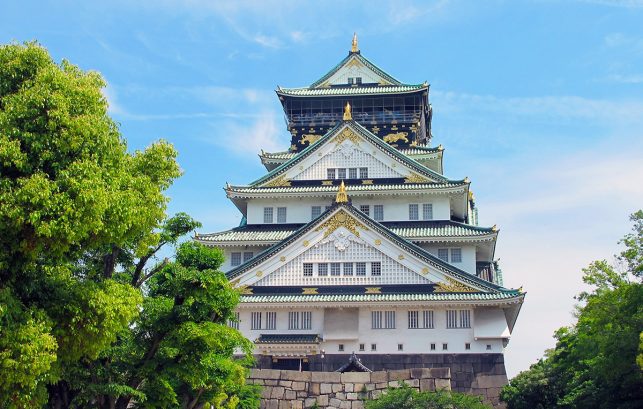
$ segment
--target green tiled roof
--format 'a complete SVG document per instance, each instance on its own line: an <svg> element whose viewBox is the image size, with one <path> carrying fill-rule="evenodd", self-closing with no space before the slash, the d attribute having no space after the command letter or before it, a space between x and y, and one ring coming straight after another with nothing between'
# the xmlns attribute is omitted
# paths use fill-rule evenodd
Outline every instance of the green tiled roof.
<svg viewBox="0 0 643 409"><path fill-rule="evenodd" d="M433 222L405 222L381 223L394 233L406 239L411 240L415 238L477 237L490 235L494 233L491 228L484 228L451 221L437 221ZM274 243L285 239L304 225L300 224L289 224L278 227L271 225L248 225L217 233L199 235L196 239L204 242L246 242L250 241Z"/></svg>
<svg viewBox="0 0 643 409"><path fill-rule="evenodd" d="M466 187L467 183L463 181L450 181L445 183L398 184L366 185L348 185L346 189L349 196L353 194L362 192L367 193L371 193L379 191L392 191L396 190L411 191L434 190L462 187ZM331 193L335 194L337 191L337 186L327 185L310 186L265 187L241 186L234 186L230 185L226 190L231 192L243 194L266 193L274 194L279 193Z"/></svg>
<svg viewBox="0 0 643 409"><path fill-rule="evenodd" d="M376 74L390 82L391 84L398 85L402 85L402 83L381 69L366 58L362 56L360 52L352 52L328 72L319 79L312 84L311 84L310 88L314 88L319 86L333 75L353 57L354 57L367 67L376 73Z"/></svg>
<svg viewBox="0 0 643 409"><path fill-rule="evenodd" d="M416 85L379 86L336 87L330 88L278 88L277 93L281 95L296 96L326 96L363 95L386 94L397 94L411 92L416 92L427 88L427 85L423 84L418 84Z"/></svg>
<svg viewBox="0 0 643 409"><path fill-rule="evenodd" d="M415 161L403 154L375 135L358 123L352 120L350 121L344 121L339 123L318 140L302 151L299 155L295 156L260 178L252 182L249 186L258 186L272 179L278 175L286 171L314 152L346 125L366 139L370 141L383 152L391 156L396 158L414 171L429 178L441 182L446 183L453 182L444 176Z"/></svg>
<svg viewBox="0 0 643 409"><path fill-rule="evenodd" d="M323 339L317 334L261 334L255 341L256 344L315 344L319 343Z"/></svg>
<svg viewBox="0 0 643 409"><path fill-rule="evenodd" d="M399 152L405 155L410 156L415 156L424 155L441 152L441 149L434 147L424 147L416 146L418 147L406 148L398 149ZM265 159L288 160L292 158L298 154L297 152L283 151L279 152L263 152L260 156Z"/></svg>
<svg viewBox="0 0 643 409"><path fill-rule="evenodd" d="M325 302L390 302L413 301L484 301L509 300L514 299L518 302L524 295L516 291L505 291L507 292L489 293L443 293L421 294L346 294L324 295L245 295L241 296L241 303L302 303Z"/></svg>

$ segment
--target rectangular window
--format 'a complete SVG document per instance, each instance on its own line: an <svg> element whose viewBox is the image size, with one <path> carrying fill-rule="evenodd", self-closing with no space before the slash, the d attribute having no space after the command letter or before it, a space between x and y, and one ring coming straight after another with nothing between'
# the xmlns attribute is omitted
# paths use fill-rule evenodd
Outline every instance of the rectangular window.
<svg viewBox="0 0 643 409"><path fill-rule="evenodd" d="M349 168L348 171L348 178L351 179L357 179L357 168Z"/></svg>
<svg viewBox="0 0 643 409"><path fill-rule="evenodd" d="M470 350L471 348L471 344L469 343L465 343L465 350Z"/></svg>
<svg viewBox="0 0 643 409"><path fill-rule="evenodd" d="M446 262L450 261L449 260L448 253L448 249L438 249L438 258Z"/></svg>
<svg viewBox="0 0 643 409"><path fill-rule="evenodd" d="M374 276L381 276L381 262L372 262L371 265L371 275Z"/></svg>
<svg viewBox="0 0 643 409"><path fill-rule="evenodd" d="M347 81L349 85L352 85L354 82L354 78L352 77L348 77L348 80Z"/></svg>
<svg viewBox="0 0 643 409"><path fill-rule="evenodd" d="M371 351L376 351L377 349L377 345L375 344L371 344Z"/></svg>
<svg viewBox="0 0 643 409"><path fill-rule="evenodd" d="M398 344L398 351L403 351L403 344Z"/></svg>
<svg viewBox="0 0 643 409"><path fill-rule="evenodd" d="M458 263L462 262L462 250L459 248L452 248L451 251L451 262L454 263Z"/></svg>
<svg viewBox="0 0 643 409"><path fill-rule="evenodd" d="M356 276L365 276L366 274L366 263L364 262L357 262L356 265Z"/></svg>
<svg viewBox="0 0 643 409"><path fill-rule="evenodd" d="M239 312L235 312L234 314L234 318L229 320L228 322L228 326L234 329L238 330L239 328L240 313Z"/></svg>
<svg viewBox="0 0 643 409"><path fill-rule="evenodd" d="M382 221L384 219L383 214L383 205L374 205L374 214L373 216L374 220L378 221Z"/></svg>
<svg viewBox="0 0 643 409"><path fill-rule="evenodd" d="M382 327L382 311L373 311L371 312L372 318L372 329L381 329Z"/></svg>
<svg viewBox="0 0 643 409"><path fill-rule="evenodd" d="M231 266L237 266L241 265L241 253L239 252L235 252L231 253L231 259L230 257L231 262Z"/></svg>
<svg viewBox="0 0 643 409"><path fill-rule="evenodd" d="M303 276L309 277L313 276L313 264L311 263L303 263Z"/></svg>
<svg viewBox="0 0 643 409"><path fill-rule="evenodd" d="M447 324L447 328L458 328L457 315L457 311L455 310L447 310L446 312Z"/></svg>
<svg viewBox="0 0 643 409"><path fill-rule="evenodd" d="M338 168L337 171L337 178L342 180L346 179L346 168Z"/></svg>
<svg viewBox="0 0 643 409"><path fill-rule="evenodd" d="M460 310L460 328L469 328L471 327L470 310Z"/></svg>
<svg viewBox="0 0 643 409"><path fill-rule="evenodd" d="M273 208L271 207L265 207L264 210L264 223L273 223Z"/></svg>
<svg viewBox="0 0 643 409"><path fill-rule="evenodd" d="M432 220L433 218L433 205L429 203L424 203L423 206L423 219L426 220Z"/></svg>
<svg viewBox="0 0 643 409"><path fill-rule="evenodd" d="M419 219L418 210L418 204L409 204L409 220L417 220Z"/></svg>
<svg viewBox="0 0 643 409"><path fill-rule="evenodd" d="M333 168L328 168L327 171L327 179L335 179L335 169Z"/></svg>
<svg viewBox="0 0 643 409"><path fill-rule="evenodd" d="M436 351L436 345L435 343L431 343L430 346L430 350L434 351L435 349Z"/></svg>
<svg viewBox="0 0 643 409"><path fill-rule="evenodd" d="M243 255L243 259L244 263L248 261L253 258L253 252L244 252Z"/></svg>
<svg viewBox="0 0 643 409"><path fill-rule="evenodd" d="M364 167L360 168L359 169L359 176L361 179L365 179L368 178L368 168Z"/></svg>
<svg viewBox="0 0 643 409"><path fill-rule="evenodd" d="M385 318L384 327L387 329L394 329L396 328L395 317L395 311L385 311L384 318Z"/></svg>
<svg viewBox="0 0 643 409"><path fill-rule="evenodd" d="M253 330L257 330L261 329L262 323L262 313L260 312L252 312L251 315L251 329Z"/></svg>
<svg viewBox="0 0 643 409"><path fill-rule="evenodd" d="M368 216L370 216L370 206L368 205L360 205L360 211L367 215Z"/></svg>
<svg viewBox="0 0 643 409"><path fill-rule="evenodd" d="M275 312L266 312L266 328L264 329L271 330L275 330L276 328L277 317L277 313Z"/></svg>
<svg viewBox="0 0 643 409"><path fill-rule="evenodd" d="M427 310L423 311L423 328L426 328L430 329L434 328L434 312L430 310Z"/></svg>
<svg viewBox="0 0 643 409"><path fill-rule="evenodd" d="M302 318L300 329L306 330L310 330L312 327L312 312L308 311L305 311L301 313L301 320Z"/></svg>
<svg viewBox="0 0 643 409"><path fill-rule="evenodd" d="M328 274L328 264L326 263L321 263L319 264L318 265L318 276L327 276Z"/></svg>
<svg viewBox="0 0 643 409"><path fill-rule="evenodd" d="M352 276L353 274L353 263L343 263L343 272L344 276Z"/></svg>
<svg viewBox="0 0 643 409"><path fill-rule="evenodd" d="M288 329L291 330L295 330L299 329L299 312L292 312L292 311L288 313Z"/></svg>
<svg viewBox="0 0 643 409"><path fill-rule="evenodd" d="M321 214L321 206L312 206L311 211L311 220L313 220L320 216Z"/></svg>
<svg viewBox="0 0 643 409"><path fill-rule="evenodd" d="M338 351L343 352L344 350L344 344L338 344Z"/></svg>
<svg viewBox="0 0 643 409"><path fill-rule="evenodd" d="M361 85L362 83L362 77L357 77L356 76L355 81L357 85Z"/></svg>
<svg viewBox="0 0 643 409"><path fill-rule="evenodd" d="M486 350L492 350L492 348L491 344L487 344L486 346Z"/></svg>
<svg viewBox="0 0 643 409"><path fill-rule="evenodd" d="M365 351L365 344L361 343L360 345L359 343L359 351Z"/></svg>
<svg viewBox="0 0 643 409"><path fill-rule="evenodd" d="M442 349L444 350L448 350L448 345L447 343L443 343L442 345Z"/></svg>
<svg viewBox="0 0 643 409"><path fill-rule="evenodd" d="M411 329L415 329L419 328L418 322L418 318L419 314L418 311L408 311L408 328Z"/></svg>
<svg viewBox="0 0 643 409"><path fill-rule="evenodd" d="M277 210L277 222L280 223L286 223L287 217L287 208L285 207L278 207Z"/></svg>
<svg viewBox="0 0 643 409"><path fill-rule="evenodd" d="M330 266L330 275L333 276L340 276L341 274L341 263L331 263Z"/></svg>

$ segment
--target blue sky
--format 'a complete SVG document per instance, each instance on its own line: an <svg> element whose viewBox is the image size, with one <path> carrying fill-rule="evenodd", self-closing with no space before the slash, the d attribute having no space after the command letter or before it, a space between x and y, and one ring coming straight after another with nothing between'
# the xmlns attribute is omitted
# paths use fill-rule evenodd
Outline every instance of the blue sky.
<svg viewBox="0 0 643 409"><path fill-rule="evenodd" d="M347 54L353 31L358 32L362 54L405 83L430 82L434 114L434 144L444 144L446 174L453 178L471 177L483 225L498 224L501 231L496 257L500 257L507 287L523 287L529 293L507 352L507 367L511 376L526 368L554 344L552 331L572 321L573 295L582 290L581 269L594 259L609 258L618 250L617 240L630 229L627 215L643 205L643 0L555 1L393 1L345 2L162 0L92 2L5 0L0 7L0 42L39 40L57 60L67 59L84 69L100 71L109 84L106 92L111 111L131 149L141 149L160 137L175 144L184 176L170 189L170 212L186 211L204 223L203 233L235 226L241 217L222 191L225 182L247 183L265 173L256 155L261 150L284 150L290 141L274 90L277 85L293 87L311 84Z"/></svg>

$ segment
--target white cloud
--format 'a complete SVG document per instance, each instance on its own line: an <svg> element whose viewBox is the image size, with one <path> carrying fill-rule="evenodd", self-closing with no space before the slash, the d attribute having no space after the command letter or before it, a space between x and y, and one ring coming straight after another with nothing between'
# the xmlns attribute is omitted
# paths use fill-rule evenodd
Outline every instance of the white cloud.
<svg viewBox="0 0 643 409"><path fill-rule="evenodd" d="M277 122L277 115L271 112L265 112L258 115L257 119L245 125L240 125L238 121L230 122L222 124L216 124L216 135L211 137L201 138L206 142L214 144L246 159L256 159L252 153L259 153L262 149L266 151L276 151L283 150L287 138L282 130L282 126Z"/></svg>

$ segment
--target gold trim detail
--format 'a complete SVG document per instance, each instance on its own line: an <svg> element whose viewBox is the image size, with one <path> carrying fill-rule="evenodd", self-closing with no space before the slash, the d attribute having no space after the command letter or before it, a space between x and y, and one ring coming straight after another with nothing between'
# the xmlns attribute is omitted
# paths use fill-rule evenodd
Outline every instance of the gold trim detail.
<svg viewBox="0 0 643 409"><path fill-rule="evenodd" d="M287 179L286 180L285 175L282 175L264 184L262 187L286 187L291 186L291 182Z"/></svg>
<svg viewBox="0 0 643 409"><path fill-rule="evenodd" d="M426 267L422 268L421 274L422 273L424 275L428 274L429 270L427 267Z"/></svg>
<svg viewBox="0 0 643 409"><path fill-rule="evenodd" d="M365 294L381 294L381 287L365 287Z"/></svg>
<svg viewBox="0 0 643 409"><path fill-rule="evenodd" d="M302 288L302 295L311 295L318 294L318 288Z"/></svg>
<svg viewBox="0 0 643 409"><path fill-rule="evenodd" d="M253 295L253 289L247 286L241 286L239 290L242 295Z"/></svg>
<svg viewBox="0 0 643 409"><path fill-rule="evenodd" d="M398 260L404 260L405 258L406 257L402 254L401 254L399 255L398 256Z"/></svg>
<svg viewBox="0 0 643 409"><path fill-rule="evenodd" d="M281 256L280 259L281 262L285 262L286 261L286 257L285 256Z"/></svg>
<svg viewBox="0 0 643 409"><path fill-rule="evenodd" d="M348 202L348 198L345 187L344 181L342 180L337 193L335 202L338 203L346 203Z"/></svg>
<svg viewBox="0 0 643 409"><path fill-rule="evenodd" d="M345 121L352 120L352 115L351 106L349 102L347 102L344 110L343 119Z"/></svg>
<svg viewBox="0 0 643 409"><path fill-rule="evenodd" d="M351 216L343 209L337 212L329 219L319 226L317 227L315 231L320 231L326 229L323 237L325 238L328 236L340 227L344 227L357 237L360 237L360 233L357 229L359 228L363 230L368 231L369 229L364 225Z"/></svg>
<svg viewBox="0 0 643 409"><path fill-rule="evenodd" d="M351 46L351 52L353 52L354 53L359 51L357 34L355 32L354 34Z"/></svg>
<svg viewBox="0 0 643 409"><path fill-rule="evenodd" d="M373 185L373 180L362 180L362 184L365 185Z"/></svg>
<svg viewBox="0 0 643 409"><path fill-rule="evenodd" d="M300 140L299 141L300 144L304 145L306 142L309 146L319 140L322 136L321 135L309 134L304 134Z"/></svg>
<svg viewBox="0 0 643 409"><path fill-rule="evenodd" d="M376 239L374 242L374 244L378 246L382 244L380 243L382 243L380 239Z"/></svg>
<svg viewBox="0 0 643 409"><path fill-rule="evenodd" d="M309 245L309 241L307 240L306 239L303 243L303 246L306 247Z"/></svg>
<svg viewBox="0 0 643 409"><path fill-rule="evenodd" d="M333 182L332 180L322 180L321 184L323 185L321 186L332 186Z"/></svg>
<svg viewBox="0 0 643 409"><path fill-rule="evenodd" d="M408 143L409 141L407 137L408 136L408 132L398 132L394 133L390 133L386 135L383 137L383 141L389 143L389 144L396 143L399 141L404 141L402 142ZM391 130L397 130L397 126L393 126L392 125Z"/></svg>
<svg viewBox="0 0 643 409"><path fill-rule="evenodd" d="M434 291L437 292L455 293L460 292L466 292L464 293L473 292L479 292L475 289L457 281L449 277L445 277L447 283L440 283L436 284Z"/></svg>
<svg viewBox="0 0 643 409"><path fill-rule="evenodd" d="M405 178L404 182L405 184L412 183L423 183L430 182L430 179L427 178L416 173L411 173L410 175Z"/></svg>
<svg viewBox="0 0 643 409"><path fill-rule="evenodd" d="M335 140L336 146L340 145L342 143L347 139L354 143L354 144L359 145L359 136L353 131L349 128L347 127L335 137Z"/></svg>
<svg viewBox="0 0 643 409"><path fill-rule="evenodd" d="M263 272L261 271L257 271L256 274L257 277L261 277L263 276Z"/></svg>

